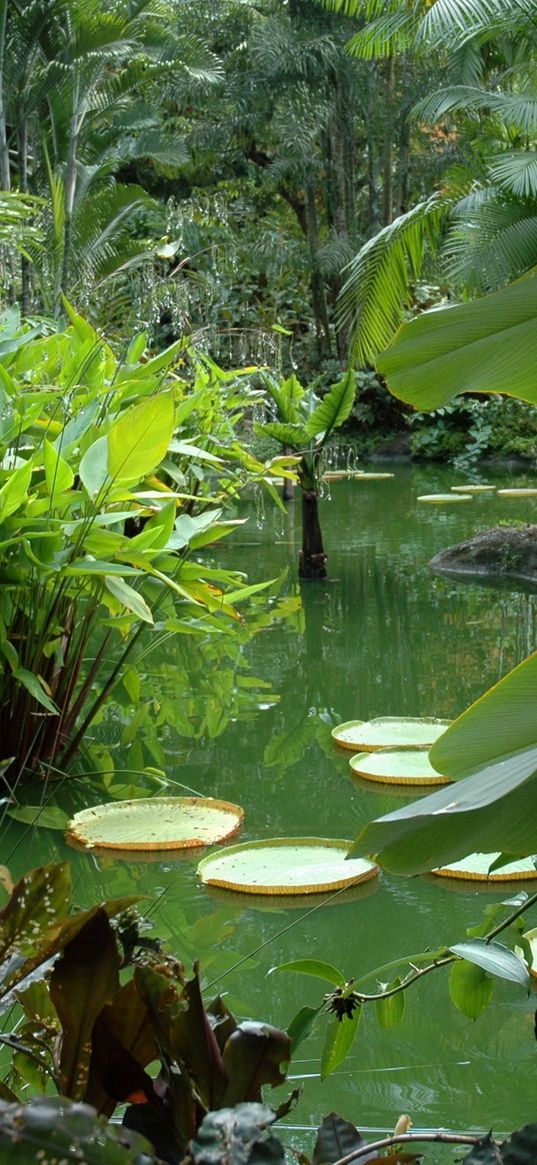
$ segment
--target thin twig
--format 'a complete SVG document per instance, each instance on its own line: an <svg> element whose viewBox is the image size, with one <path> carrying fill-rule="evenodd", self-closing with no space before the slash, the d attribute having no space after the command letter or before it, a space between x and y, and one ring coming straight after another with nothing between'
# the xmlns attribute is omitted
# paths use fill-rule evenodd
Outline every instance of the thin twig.
<svg viewBox="0 0 537 1165"><path fill-rule="evenodd" d="M428 1142L475 1145L482 1138L482 1134L476 1135L470 1135L437 1132L433 1133L391 1135L381 1140L363 1145L351 1153L337 1160L333 1165L346 1165L370 1154L394 1145Z"/></svg>

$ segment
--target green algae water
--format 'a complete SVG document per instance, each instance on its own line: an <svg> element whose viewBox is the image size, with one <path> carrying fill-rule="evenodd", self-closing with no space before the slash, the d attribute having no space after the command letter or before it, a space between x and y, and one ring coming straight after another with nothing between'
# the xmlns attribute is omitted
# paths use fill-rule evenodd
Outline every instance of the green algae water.
<svg viewBox="0 0 537 1165"><path fill-rule="evenodd" d="M258 611L287 610L288 618L260 621L261 630L235 654L177 636L149 662L144 700L151 701L150 721L125 706L96 726L95 735L104 760L112 758L117 768L163 767L173 785L152 785L156 796L187 790L240 803L246 812L241 840L274 837L315 836L352 839L365 822L414 798L352 777L348 754L334 749L329 732L336 722L380 716L453 717L535 648L537 597L521 585L495 587L434 576L426 564L438 551L500 521L537 521L537 499L477 494L465 506L419 505L418 495L445 492L465 479L450 471L395 466L393 480L327 483L320 510L331 576L325 583L297 584L300 508L297 500L284 515L255 498L238 512L249 519L235 537L212 551L215 562L247 572L249 582L278 578L277 588L258 601ZM30 866L65 857L71 859L77 904L86 905L100 898L139 894L157 933L186 964L199 959L209 995L222 992L236 1014L286 1026L302 1005L317 1006L329 984L288 973L267 974L273 966L302 956L330 961L355 979L389 960L464 939L466 927L480 923L486 905L512 895L516 888L491 888L424 877L404 879L386 875L320 905L308 898L259 901L200 886L192 857L97 856L68 849L61 832L4 824L0 858L17 876ZM409 1113L416 1128L510 1130L532 1119L535 1069L534 1002L512 984L496 982L491 1006L473 1023L450 1005L447 974L438 972L408 990L403 1022L386 1031L366 1009L353 1050L336 1074L321 1084L318 1065L326 1021L299 1050L289 1072L293 1085L304 1084L299 1105L287 1119L293 1143L311 1145L311 1130L333 1109L365 1130L390 1130L401 1112ZM125 781L125 796L149 794L128 774L99 789L98 783L58 783L46 796L69 810L118 796ZM531 485L526 476L485 472L477 479L503 487ZM454 1161L453 1151L430 1148L426 1161Z"/></svg>

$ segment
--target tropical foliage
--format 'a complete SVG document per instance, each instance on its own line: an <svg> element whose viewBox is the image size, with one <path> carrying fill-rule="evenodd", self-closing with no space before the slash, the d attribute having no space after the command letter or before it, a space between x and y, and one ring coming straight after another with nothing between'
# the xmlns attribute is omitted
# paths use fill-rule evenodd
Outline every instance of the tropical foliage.
<svg viewBox="0 0 537 1165"><path fill-rule="evenodd" d="M255 396L235 375L223 375L209 360L188 369L182 340L154 358L146 358L146 336L137 336L119 360L108 344L66 304L71 324L63 332L40 335L40 327L25 331L12 311L4 315L0 361L3 404L1 514L3 552L1 622L3 750L12 786L24 773L45 776L71 763L93 720L128 667L135 672L137 651L146 652L142 632L151 629L156 644L176 632L202 636L240 618L234 605L252 594L241 575L188 559L190 554L233 532L238 523L222 512L248 481L264 481L268 469L238 443L233 429Z"/></svg>

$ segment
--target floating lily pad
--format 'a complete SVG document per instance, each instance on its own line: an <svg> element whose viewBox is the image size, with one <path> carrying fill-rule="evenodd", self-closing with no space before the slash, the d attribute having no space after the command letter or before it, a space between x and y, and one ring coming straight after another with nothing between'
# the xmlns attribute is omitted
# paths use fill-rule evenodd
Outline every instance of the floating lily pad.
<svg viewBox="0 0 537 1165"><path fill-rule="evenodd" d="M417 497L417 502L431 504L453 504L471 501L471 495L467 493L457 493L451 492L448 494L442 494L422 495Z"/></svg>
<svg viewBox="0 0 537 1165"><path fill-rule="evenodd" d="M499 496L506 497L530 497L537 496L537 488L505 488L497 491Z"/></svg>
<svg viewBox="0 0 537 1165"><path fill-rule="evenodd" d="M455 493L472 494L495 492L497 487L493 485L479 484L469 484L465 485L461 485L451 486L451 491Z"/></svg>
<svg viewBox="0 0 537 1165"><path fill-rule="evenodd" d="M354 471L350 475L354 481L363 480L368 481L393 479L395 475L389 472L367 472Z"/></svg>
<svg viewBox="0 0 537 1165"><path fill-rule="evenodd" d="M431 871L435 875L444 877L491 882L497 882L532 879L537 877L537 870L531 857L519 859L504 866L489 874L489 868L500 855L496 853L473 853L459 861Z"/></svg>
<svg viewBox="0 0 537 1165"><path fill-rule="evenodd" d="M202 881L209 885L256 895L286 895L320 893L353 885L374 877L379 871L378 866L366 860L347 861L346 856L351 843L345 840L314 838L276 838L232 846L224 851L208 855L198 864L198 873Z"/></svg>
<svg viewBox="0 0 537 1165"><path fill-rule="evenodd" d="M368 780L376 782L400 785L441 785L450 783L449 778L441 775L433 767L428 758L428 748L402 749L388 748L373 752L361 752L350 759L350 767L354 774Z"/></svg>
<svg viewBox="0 0 537 1165"><path fill-rule="evenodd" d="M157 797L111 802L78 812L68 824L67 838L90 848L140 851L147 850L170 850L205 846L223 841L235 834L242 824L244 813L240 806L224 801L194 797Z"/></svg>
<svg viewBox="0 0 537 1165"><path fill-rule="evenodd" d="M451 721L432 718L394 717L382 717L366 721L350 721L333 728L331 735L335 742L342 747L357 752L369 752L388 748L411 749L430 746L450 726Z"/></svg>

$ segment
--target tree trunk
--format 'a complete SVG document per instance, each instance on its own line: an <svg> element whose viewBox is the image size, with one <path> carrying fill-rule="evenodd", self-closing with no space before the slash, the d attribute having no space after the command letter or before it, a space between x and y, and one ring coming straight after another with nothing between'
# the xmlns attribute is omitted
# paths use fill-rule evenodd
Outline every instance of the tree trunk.
<svg viewBox="0 0 537 1165"><path fill-rule="evenodd" d="M298 564L298 577L302 579L326 579L326 558L319 518L319 494L317 486L317 475L315 467L311 468L308 461L304 460L298 468L298 476L301 481L302 499L302 544L301 557Z"/></svg>
<svg viewBox="0 0 537 1165"><path fill-rule="evenodd" d="M11 185L9 154L6 125L5 90L4 64L6 48L6 32L8 0L0 0L0 186L3 191L10 191Z"/></svg>
<svg viewBox="0 0 537 1165"><path fill-rule="evenodd" d="M23 117L19 119L17 135L18 139L19 185L20 191L24 194L28 193L28 124L26 119ZM30 312L30 262L25 255L21 253L21 307L23 316Z"/></svg>
<svg viewBox="0 0 537 1165"><path fill-rule="evenodd" d="M317 211L315 201L315 192L313 180L309 177L305 183L305 203L308 243L310 252L311 270L311 277L310 282L312 297L312 304L316 328L318 355L322 357L331 355L331 342L330 329L324 282L319 266L318 253L318 234Z"/></svg>
<svg viewBox="0 0 537 1165"><path fill-rule="evenodd" d="M385 122L382 165L383 173L383 227L391 224L393 220L393 202L394 198L393 185L393 121L395 94L395 58L392 54L388 59L386 63L385 90Z"/></svg>
<svg viewBox="0 0 537 1165"><path fill-rule="evenodd" d="M371 236L377 233L380 227L378 187L378 176L374 108L375 110L375 92L378 79L375 63L371 62L368 67L368 74L367 95L365 111L365 118L367 141L367 161L369 217L368 232Z"/></svg>

